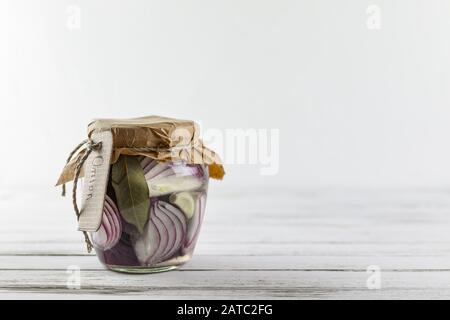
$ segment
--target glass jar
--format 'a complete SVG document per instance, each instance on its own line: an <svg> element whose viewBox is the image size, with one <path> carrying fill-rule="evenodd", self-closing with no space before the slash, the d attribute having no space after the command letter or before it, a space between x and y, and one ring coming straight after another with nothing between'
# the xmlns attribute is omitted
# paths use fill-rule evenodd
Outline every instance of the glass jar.
<svg viewBox="0 0 450 320"><path fill-rule="evenodd" d="M93 244L99 259L106 268L116 271L131 273L149 273L166 271L175 269L190 260L198 237L205 212L208 184L208 166L201 164L188 164L181 162L159 162L148 157L133 156L138 160L148 186L149 207L147 216L140 230L133 224L126 220L126 216L121 212L114 185L110 176L106 194L101 225L97 231L91 234Z"/></svg>

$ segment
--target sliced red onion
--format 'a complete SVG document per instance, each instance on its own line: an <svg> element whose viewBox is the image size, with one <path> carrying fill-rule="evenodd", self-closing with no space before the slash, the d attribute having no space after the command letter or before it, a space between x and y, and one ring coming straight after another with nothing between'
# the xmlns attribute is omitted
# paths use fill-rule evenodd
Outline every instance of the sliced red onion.
<svg viewBox="0 0 450 320"><path fill-rule="evenodd" d="M139 156L139 160L140 162L142 167L144 168L148 165L152 164L155 161L152 158L148 157L141 156L140 158Z"/></svg>
<svg viewBox="0 0 450 320"><path fill-rule="evenodd" d="M101 227L103 227L105 232L106 237L105 238L105 244L110 240L108 239L114 238L114 235L113 226L111 226L110 219L110 214L107 208L103 213L102 218L102 222Z"/></svg>
<svg viewBox="0 0 450 320"><path fill-rule="evenodd" d="M148 184L150 197L156 197L175 192L195 190L201 187L205 178L205 173L202 165L190 165L183 163L176 163L160 162L153 160L147 160L151 158L141 159L141 166L143 167L146 180Z"/></svg>
<svg viewBox="0 0 450 320"><path fill-rule="evenodd" d="M93 235L92 238L94 246L104 251L107 244L107 234L103 225L102 223L99 228Z"/></svg>
<svg viewBox="0 0 450 320"><path fill-rule="evenodd" d="M109 220L109 224L111 229L111 238L108 247L109 248L113 247L118 241L120 238L122 230L121 225L121 223L118 214L119 216L118 209L116 212L113 207L106 201L105 203L107 208L106 212L106 216Z"/></svg>
<svg viewBox="0 0 450 320"><path fill-rule="evenodd" d="M174 243L171 249L167 252L165 256L162 257L162 261L168 259L174 255L183 243L185 238L187 225L186 224L186 220L185 216L181 213L179 209L165 202L159 202L159 209L166 214L166 216L170 219L175 230L174 232L175 236L174 239Z"/></svg>
<svg viewBox="0 0 450 320"><path fill-rule="evenodd" d="M165 176L170 175L172 174L171 165L170 163L159 162L153 161L157 163L146 166L144 169L145 176L147 180L158 178L158 176ZM163 174L166 173L165 175Z"/></svg>
<svg viewBox="0 0 450 320"><path fill-rule="evenodd" d="M121 219L117 208L111 198L106 195L101 224L99 229L92 235L93 244L99 249L104 251L109 249L115 246L120 239L122 231Z"/></svg>
<svg viewBox="0 0 450 320"><path fill-rule="evenodd" d="M147 262L148 265L156 264L156 263L160 262L160 259L163 253L166 249L170 240L169 238L170 236L168 231L162 220L154 214L153 215L152 220L155 226L158 230L160 235L160 242L158 247L156 251L153 255Z"/></svg>
<svg viewBox="0 0 450 320"><path fill-rule="evenodd" d="M137 256L141 264L148 266L153 265L171 258L176 254L183 245L187 229L185 216L178 208L160 200L154 200L150 208L150 218L145 228L143 234L136 237L134 241L134 248Z"/></svg>
<svg viewBox="0 0 450 320"><path fill-rule="evenodd" d="M167 237L164 247L162 244L161 246L162 251L157 254L157 255L162 260L173 247L175 243L176 240L176 231L174 223L170 217L166 214L157 209L159 209L160 208L155 208L154 212L155 216L155 219L160 221L163 225L163 227L166 232L165 234ZM175 236L171 236L171 235L175 235Z"/></svg>
<svg viewBox="0 0 450 320"><path fill-rule="evenodd" d="M120 238L122 230L116 226L120 226L121 224L119 217L112 212L114 212L112 208L107 202L105 202L105 206L107 207L106 213L106 217L108 218L109 225L111 229L111 237L112 239L116 239ZM113 246L115 243L110 244Z"/></svg>
<svg viewBox="0 0 450 320"><path fill-rule="evenodd" d="M186 234L187 228L187 223L185 215L184 215L180 209L173 205L169 203L163 201L159 201L158 204L159 204L159 208L169 215L169 213L176 217L181 224L182 232L184 234Z"/></svg>

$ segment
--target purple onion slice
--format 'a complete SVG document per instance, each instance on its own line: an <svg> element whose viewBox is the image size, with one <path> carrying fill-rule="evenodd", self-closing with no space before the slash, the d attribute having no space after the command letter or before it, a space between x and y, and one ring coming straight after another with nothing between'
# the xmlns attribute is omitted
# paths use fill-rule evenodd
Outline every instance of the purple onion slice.
<svg viewBox="0 0 450 320"><path fill-rule="evenodd" d="M153 210L153 215L152 219L154 222L155 227L157 228L160 235L160 242L156 251L152 256L147 262L148 265L156 264L156 263L160 262L160 259L163 253L166 249L170 240L169 239L170 235L162 220L154 214Z"/></svg>
<svg viewBox="0 0 450 320"><path fill-rule="evenodd" d="M180 191L188 191L197 189L201 187L206 177L202 165L190 165L183 163L179 163L159 162L153 159L149 162L148 158L140 159L144 172L144 174L148 184L150 197L156 197Z"/></svg>
<svg viewBox="0 0 450 320"><path fill-rule="evenodd" d="M160 200L154 200L150 208L150 218L144 230L143 234L137 236L134 240L134 248L141 265L148 266L156 264L172 258L180 250L183 245L187 229L185 216L178 208Z"/></svg>
<svg viewBox="0 0 450 320"><path fill-rule="evenodd" d="M187 230L187 223L186 218L182 211L180 209L173 205L169 203L161 201L159 201L159 209L164 211L167 214L171 213L170 214L177 218L181 225L182 230L182 234L186 234Z"/></svg>
<svg viewBox="0 0 450 320"><path fill-rule="evenodd" d="M162 222L167 233L167 241L163 251L159 253L159 255L162 261L167 254L173 247L175 243L176 239L176 231L174 223L170 217L166 214L161 211L158 206L154 211L153 211L155 215L155 218Z"/></svg>
<svg viewBox="0 0 450 320"><path fill-rule="evenodd" d="M103 225L100 225L99 229L94 233L92 237L93 243L96 247L102 250L105 250L105 248L107 245L107 234Z"/></svg>
<svg viewBox="0 0 450 320"><path fill-rule="evenodd" d="M168 203L160 202L159 208L171 221L175 229L174 233L175 235L174 239L174 243L172 247L161 260L165 260L171 258L178 250L183 243L186 233L186 220L183 214L175 207L171 206L172 210L166 209L163 205Z"/></svg>
<svg viewBox="0 0 450 320"><path fill-rule="evenodd" d="M110 227L111 233L111 238L114 239L120 238L121 234L121 229L117 228L119 227L116 227L120 225L120 221L116 215L113 212L111 208L108 208L108 204L105 203L106 208L105 215L108 221ZM113 246L116 243L112 243Z"/></svg>
<svg viewBox="0 0 450 320"><path fill-rule="evenodd" d="M106 195L105 198L105 204L103 208L102 220L99 229L93 233L92 237L93 243L97 248L104 251L109 249L115 246L120 239L122 227L121 223L121 219L117 208L111 199Z"/></svg>

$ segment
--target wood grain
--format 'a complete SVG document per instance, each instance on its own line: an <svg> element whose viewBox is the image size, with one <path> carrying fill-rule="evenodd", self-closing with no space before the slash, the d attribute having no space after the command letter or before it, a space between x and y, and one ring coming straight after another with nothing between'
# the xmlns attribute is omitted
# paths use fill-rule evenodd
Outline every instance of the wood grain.
<svg viewBox="0 0 450 320"><path fill-rule="evenodd" d="M269 194L263 190L241 194L232 192L209 196L206 217L194 258L180 270L154 275L124 275L105 270L93 255L86 254L81 234L77 230L68 199L58 199L56 195L32 193L20 198L11 195L0 197L0 298L61 299L97 298L180 299L214 298L231 299L353 299L450 298L450 203L449 190L443 189L367 190L343 189L339 190L301 190L291 189L283 193ZM381 267L381 290L368 290L366 283L368 277L367 266L375 265ZM67 268L74 265L81 268L81 290L67 289Z"/></svg>

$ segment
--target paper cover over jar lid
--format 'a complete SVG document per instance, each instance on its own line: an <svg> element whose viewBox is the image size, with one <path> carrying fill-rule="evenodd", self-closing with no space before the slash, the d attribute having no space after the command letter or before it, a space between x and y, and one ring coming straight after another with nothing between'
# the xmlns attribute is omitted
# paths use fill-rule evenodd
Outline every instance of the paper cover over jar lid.
<svg viewBox="0 0 450 320"><path fill-rule="evenodd" d="M98 133L104 131L111 131L113 138L113 151L111 159L111 163L115 163L121 154L128 155L142 155L160 161L183 161L190 164L206 164L209 168L209 174L211 178L222 179L225 174L220 157L213 151L204 146L199 136L199 127L194 121L177 119L157 116L148 116L144 117L129 119L96 119L88 125L88 138L94 133ZM73 161L69 162L65 167L58 181L57 186L73 180L77 157L74 157ZM81 156L86 151L82 147L79 152Z"/></svg>
<svg viewBox="0 0 450 320"><path fill-rule="evenodd" d="M130 119L97 119L91 122L88 126L88 133L89 137L93 132L112 131L115 148L150 148L169 149L173 147L181 147L188 146L192 144L199 144L198 135L199 129L197 124L190 120L182 120L157 116L149 116L145 117ZM181 138L185 141L180 141Z"/></svg>

